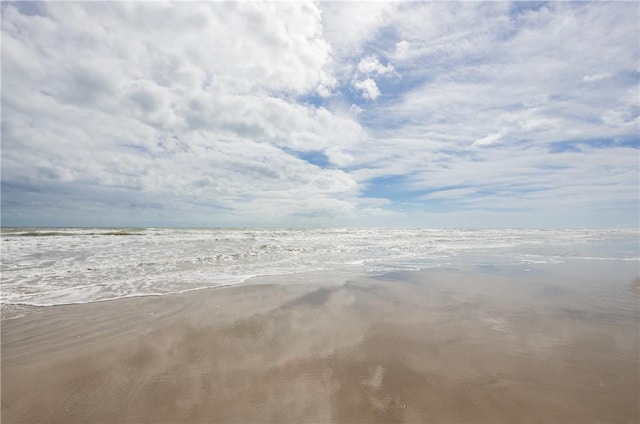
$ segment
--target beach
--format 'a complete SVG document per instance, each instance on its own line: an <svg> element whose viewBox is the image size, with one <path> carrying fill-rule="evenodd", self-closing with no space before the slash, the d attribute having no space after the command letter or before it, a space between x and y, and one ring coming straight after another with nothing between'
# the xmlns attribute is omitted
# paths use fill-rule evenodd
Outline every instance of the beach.
<svg viewBox="0 0 640 424"><path fill-rule="evenodd" d="M640 424L640 1L194 1L0 0L0 424L422 424Z"/></svg>
<svg viewBox="0 0 640 424"><path fill-rule="evenodd" d="M375 277L329 272L255 278L242 285L159 296L145 296L81 304L31 308L2 322L2 422L129 423L219 422L224 423L363 423L367 422L448 423L631 423L639 422L639 379L638 274L636 261L568 261L554 264L500 265L464 260L457 265L420 270L382 273Z"/></svg>

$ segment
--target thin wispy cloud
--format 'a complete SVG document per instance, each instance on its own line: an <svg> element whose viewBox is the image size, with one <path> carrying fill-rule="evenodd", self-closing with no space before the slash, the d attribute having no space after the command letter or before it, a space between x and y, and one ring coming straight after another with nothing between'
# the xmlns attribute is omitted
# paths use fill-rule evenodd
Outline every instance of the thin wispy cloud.
<svg viewBox="0 0 640 424"><path fill-rule="evenodd" d="M463 2L285 3L3 2L2 11L2 225L242 225L541 226L637 226L639 210L639 28L637 3L583 2L531 3Z"/></svg>

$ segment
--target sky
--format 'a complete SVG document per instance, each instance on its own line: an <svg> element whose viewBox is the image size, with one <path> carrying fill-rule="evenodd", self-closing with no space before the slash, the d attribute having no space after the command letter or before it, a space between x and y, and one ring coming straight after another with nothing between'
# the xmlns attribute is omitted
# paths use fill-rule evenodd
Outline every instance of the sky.
<svg viewBox="0 0 640 424"><path fill-rule="evenodd" d="M479 227L638 227L640 212L640 2L85 2L1 2L1 226L372 227L474 228Z"/></svg>

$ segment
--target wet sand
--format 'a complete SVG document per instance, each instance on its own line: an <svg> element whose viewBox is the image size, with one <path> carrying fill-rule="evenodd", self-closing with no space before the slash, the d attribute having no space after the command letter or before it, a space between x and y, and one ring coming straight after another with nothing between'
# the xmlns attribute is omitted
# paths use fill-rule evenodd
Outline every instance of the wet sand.
<svg viewBox="0 0 640 424"><path fill-rule="evenodd" d="M2 422L101 423L210 423L377 423L636 423L640 421L638 279L637 262L584 262L522 267L474 266L391 274L378 278L309 275L257 280L254 284L159 297L150 297L36 309L19 318L2 321Z"/></svg>

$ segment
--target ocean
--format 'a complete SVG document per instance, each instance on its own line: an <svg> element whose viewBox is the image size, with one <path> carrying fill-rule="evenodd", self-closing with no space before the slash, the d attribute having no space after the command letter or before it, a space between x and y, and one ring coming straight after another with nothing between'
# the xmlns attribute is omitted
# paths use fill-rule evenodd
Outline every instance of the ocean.
<svg viewBox="0 0 640 424"><path fill-rule="evenodd" d="M277 422L582 422L638 422L640 254L638 230L442 229L328 229L4 228L1 233L2 359L2 417L11 422L258 422L267 419Z"/></svg>
<svg viewBox="0 0 640 424"><path fill-rule="evenodd" d="M129 297L178 293L207 288L242 284L254 277L344 272L372 276L395 272L473 264L480 266L510 266L526 272L531 264L558 264L570 261L631 261L636 264L640 261L639 233L637 229L622 230L532 229L322 229L206 228L182 229L146 228L3 228L1 234L1 301L3 305L45 306L93 302Z"/></svg>

